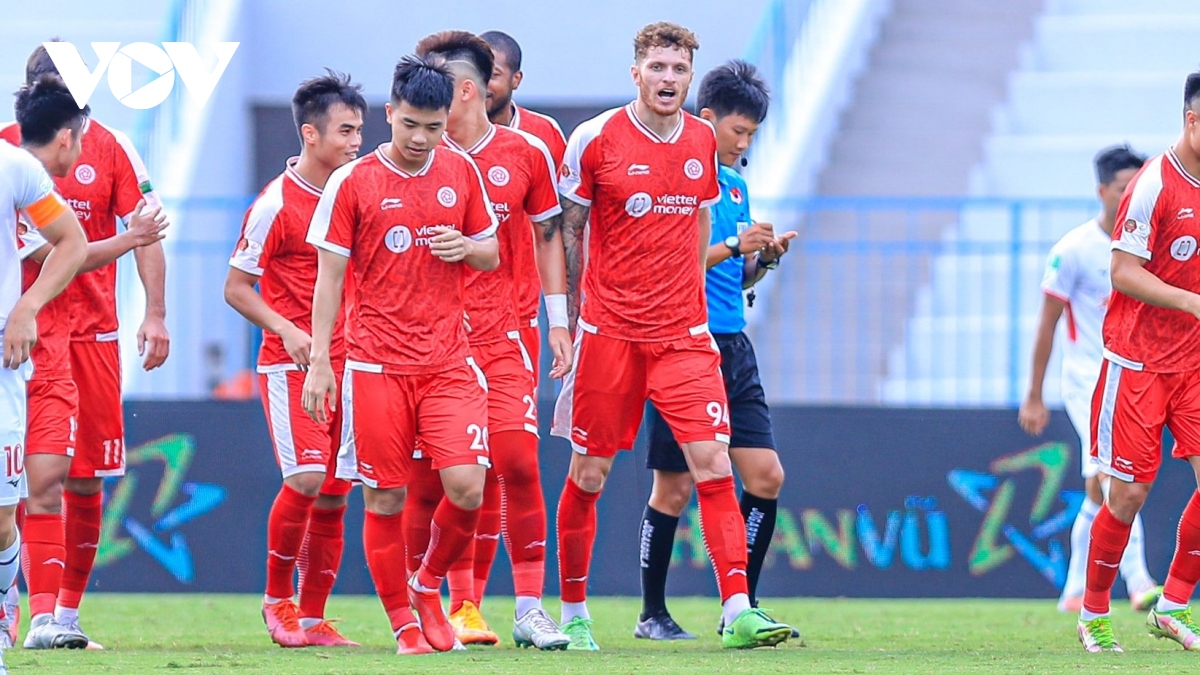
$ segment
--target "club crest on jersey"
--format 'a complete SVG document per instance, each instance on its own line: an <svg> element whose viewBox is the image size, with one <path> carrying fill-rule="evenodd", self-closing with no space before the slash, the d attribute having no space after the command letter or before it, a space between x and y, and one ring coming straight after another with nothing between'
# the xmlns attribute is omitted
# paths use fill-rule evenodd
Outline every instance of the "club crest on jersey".
<svg viewBox="0 0 1200 675"><path fill-rule="evenodd" d="M704 166L700 161L694 158L691 158L686 161L684 165L684 174L690 179L695 180L701 178L704 173Z"/></svg>
<svg viewBox="0 0 1200 675"><path fill-rule="evenodd" d="M391 228L385 235L385 244L390 251L397 254L403 253L411 248L413 241L413 236L411 231L406 226L398 225Z"/></svg>
<svg viewBox="0 0 1200 675"><path fill-rule="evenodd" d="M450 186L444 186L437 191L437 199L440 204L447 208L451 208L457 204L457 194Z"/></svg>
<svg viewBox="0 0 1200 675"><path fill-rule="evenodd" d="M510 173L502 166L494 166L488 170L487 175L489 182L498 187L502 187L508 184L510 180Z"/></svg>
<svg viewBox="0 0 1200 675"><path fill-rule="evenodd" d="M642 192L638 192L628 198L625 205L625 209L628 215L639 218L649 213L653 206L653 199L648 193Z"/></svg>
<svg viewBox="0 0 1200 675"><path fill-rule="evenodd" d="M80 164L76 167L74 175L77 181L83 185L90 185L96 180L96 171L90 164Z"/></svg>
<svg viewBox="0 0 1200 675"><path fill-rule="evenodd" d="M732 187L729 191L730 200L735 204L739 204L740 205L743 201L743 195L739 187Z"/></svg>
<svg viewBox="0 0 1200 675"><path fill-rule="evenodd" d="M380 210L384 211L403 207L403 201L399 198L382 198L380 205Z"/></svg>

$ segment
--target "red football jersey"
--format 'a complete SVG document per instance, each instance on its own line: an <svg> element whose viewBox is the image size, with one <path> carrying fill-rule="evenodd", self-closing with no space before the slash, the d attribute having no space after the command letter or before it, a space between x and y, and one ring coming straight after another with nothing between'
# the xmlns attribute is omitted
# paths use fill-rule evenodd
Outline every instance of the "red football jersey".
<svg viewBox="0 0 1200 675"><path fill-rule="evenodd" d="M470 354L463 324L466 263L446 263L431 254L428 247L436 226L455 228L476 240L493 236L498 228L478 170L468 156L444 146L433 150L424 168L410 175L386 156L383 144L377 150L334 171L317 205L307 236L309 243L350 258L345 301L349 307L346 331L347 367L406 375L438 372L462 363Z"/></svg>
<svg viewBox="0 0 1200 675"><path fill-rule="evenodd" d="M150 207L159 207L160 201L153 191L145 166L129 138L124 134L90 118L84 124L81 155L69 175L63 178L53 177L58 191L75 211L89 241L101 241L117 234L117 217L127 221L139 201L144 199ZM116 340L118 326L116 299L116 262L102 268L77 276L65 292L71 303L73 340ZM0 129L0 137L16 145L20 144L19 127L14 123Z"/></svg>
<svg viewBox="0 0 1200 675"><path fill-rule="evenodd" d="M715 134L710 124L683 111L678 126L665 138L660 137L637 118L632 104L606 112L581 124L570 137L559 187L564 196L591 209L587 258L582 287L581 327L631 341L674 340L707 323L703 270L700 259L699 209L715 204L720 200Z"/></svg>
<svg viewBox="0 0 1200 675"><path fill-rule="evenodd" d="M71 329L71 317L69 300L64 291L44 306L37 316L38 339L31 351L30 358L34 365L33 381L72 380L69 352ZM42 265L28 257L48 243L35 228L31 228L24 222L19 222L17 231L19 254L22 260L22 292L28 291L40 273Z"/></svg>
<svg viewBox="0 0 1200 675"><path fill-rule="evenodd" d="M538 278L533 252L528 237L533 222L541 222L561 213L549 152L537 137L517 130L493 125L481 140L465 152L472 157L484 178L488 198L499 223L498 235L501 263L499 269L489 272L468 271L466 285L466 309L471 327L468 337L471 344L488 344L507 339L507 332L519 329L518 318L528 318L518 313L521 299L516 280L532 273L534 280ZM538 287L534 287L534 319L536 317ZM456 149L463 150L446 135L443 140Z"/></svg>
<svg viewBox="0 0 1200 675"><path fill-rule="evenodd" d="M1172 150L1146 163L1127 188L1118 211L1112 248L1146 259L1145 269L1166 283L1194 293L1200 293L1200 260L1194 260L1200 235L1200 180L1186 172ZM1200 369L1200 321L1185 312L1152 306L1114 290L1105 319L1104 332L1105 357L1127 368L1155 372L1184 372Z"/></svg>
<svg viewBox="0 0 1200 675"><path fill-rule="evenodd" d="M241 236L229 264L244 272L260 277L259 287L262 298L269 307L310 335L312 303L317 271L317 250L305 240L322 191L304 179L294 168L298 158L290 158L283 173L270 182L257 197L245 215ZM298 369L284 347L283 340L274 333L265 330L258 361L258 372L267 372ZM343 314L339 313L334 329L331 344L331 359L337 361L344 358Z"/></svg>
<svg viewBox="0 0 1200 675"><path fill-rule="evenodd" d="M557 175L558 169L562 164L566 148L566 140L560 126L553 118L513 104L514 109L511 127L537 137L546 147L552 160L552 174ZM515 280L518 294L518 319L525 325L536 325L541 290L541 282L531 249L522 260L516 260ZM534 241L540 235L537 228L530 226L531 232Z"/></svg>

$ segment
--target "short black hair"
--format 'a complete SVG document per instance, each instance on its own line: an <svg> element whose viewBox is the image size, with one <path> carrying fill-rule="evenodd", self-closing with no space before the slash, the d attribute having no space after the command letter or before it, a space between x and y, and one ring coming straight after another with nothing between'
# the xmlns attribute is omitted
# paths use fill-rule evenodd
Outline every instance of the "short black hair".
<svg viewBox="0 0 1200 675"><path fill-rule="evenodd" d="M1194 107L1200 98L1200 71L1189 74L1185 82L1184 95L1184 99L1185 111Z"/></svg>
<svg viewBox="0 0 1200 675"><path fill-rule="evenodd" d="M65 128L69 128L74 136L79 134L90 112L87 106L80 109L66 85L58 75L45 73L35 79L33 83L22 86L15 94L16 98L14 108L16 120L19 126L23 145L38 147L48 144Z"/></svg>
<svg viewBox="0 0 1200 675"><path fill-rule="evenodd" d="M25 69L25 84L32 85L42 74L47 74L60 75L59 71L42 43L35 48L28 58ZM49 42L62 42L61 38L56 37L49 39Z"/></svg>
<svg viewBox="0 0 1200 675"><path fill-rule="evenodd" d="M434 55L418 56L409 55L398 62L394 70L391 92L391 100L394 105L404 101L417 109L430 110L448 109L454 97L454 77L447 67L443 58Z"/></svg>
<svg viewBox="0 0 1200 675"><path fill-rule="evenodd" d="M520 71L522 62L522 52L519 43L512 37L506 33L494 30L483 33L479 37L489 44L495 52L502 53L507 64L513 73Z"/></svg>
<svg viewBox="0 0 1200 675"><path fill-rule="evenodd" d="M1094 164L1097 181L1104 186L1113 182L1118 172L1128 169L1140 169L1146 161L1146 157L1135 152L1126 144L1103 149L1095 156Z"/></svg>
<svg viewBox="0 0 1200 675"><path fill-rule="evenodd" d="M292 111L295 124L298 134L303 124L311 124L323 132L331 108L340 103L351 109L356 110L365 118L367 110L367 104L363 96L361 85L353 83L350 76L325 68L327 74L303 81L294 94L292 101Z"/></svg>
<svg viewBox="0 0 1200 675"><path fill-rule="evenodd" d="M701 83L698 96L698 105L699 109L708 108L720 118L730 114L740 114L759 123L765 119L769 105L769 91L754 65L742 60L734 59L714 68L705 75Z"/></svg>
<svg viewBox="0 0 1200 675"><path fill-rule="evenodd" d="M476 72L478 81L485 87L491 76L494 65L494 55L490 45L477 36L467 31L449 30L427 36L418 43L415 50L417 55L424 56L431 54L439 55L447 62L465 62Z"/></svg>

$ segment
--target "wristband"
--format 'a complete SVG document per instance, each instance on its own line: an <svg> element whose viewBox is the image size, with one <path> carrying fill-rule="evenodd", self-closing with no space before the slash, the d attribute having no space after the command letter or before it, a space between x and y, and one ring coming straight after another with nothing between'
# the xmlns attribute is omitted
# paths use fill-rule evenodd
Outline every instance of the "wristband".
<svg viewBox="0 0 1200 675"><path fill-rule="evenodd" d="M552 328L556 327L567 328L568 324L567 298L565 294L552 294L545 296L545 301L549 326Z"/></svg>

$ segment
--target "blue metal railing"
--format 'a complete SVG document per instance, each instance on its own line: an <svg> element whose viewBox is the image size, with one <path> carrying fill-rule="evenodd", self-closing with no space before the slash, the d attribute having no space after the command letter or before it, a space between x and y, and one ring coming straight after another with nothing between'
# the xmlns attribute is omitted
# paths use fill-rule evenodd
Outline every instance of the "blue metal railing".
<svg viewBox="0 0 1200 675"><path fill-rule="evenodd" d="M1011 405L1017 402L1026 383L1032 323L1037 314L1041 268L1049 247L1070 228L1094 216L1099 206L1091 199L1024 199L941 197L816 197L773 201L755 200L755 208L770 206L784 216L775 226L800 231L787 260L758 293L758 300L748 312L768 395L775 401L792 403L977 404ZM205 382L249 366L253 361L251 327L225 306L219 290L251 196L168 199L168 210L184 215L185 229L169 232L174 241L171 281L190 302L170 309L182 324L174 336L173 358L219 346L226 356L220 373L206 373ZM171 388L203 395L201 383L189 380ZM991 348L972 347L969 340L984 340ZM1047 381L1047 400L1054 400L1055 386Z"/></svg>

